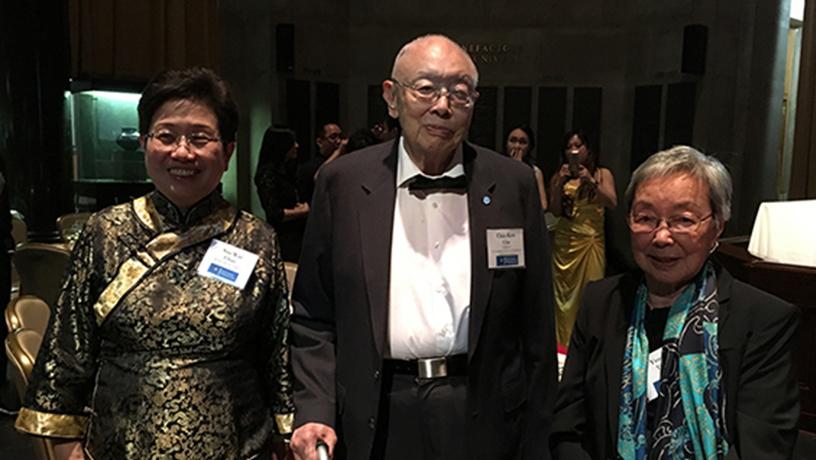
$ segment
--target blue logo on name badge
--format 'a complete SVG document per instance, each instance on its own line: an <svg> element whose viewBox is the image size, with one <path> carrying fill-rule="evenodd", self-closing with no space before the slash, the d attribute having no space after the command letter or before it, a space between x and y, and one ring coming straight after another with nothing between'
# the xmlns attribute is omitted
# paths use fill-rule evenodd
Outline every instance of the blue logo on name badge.
<svg viewBox="0 0 816 460"><path fill-rule="evenodd" d="M213 274L217 277L233 282L235 282L238 276L238 273L213 263L208 269L208 272Z"/></svg>
<svg viewBox="0 0 816 460"><path fill-rule="evenodd" d="M507 266L518 265L518 255L498 255L497 258L497 266Z"/></svg>

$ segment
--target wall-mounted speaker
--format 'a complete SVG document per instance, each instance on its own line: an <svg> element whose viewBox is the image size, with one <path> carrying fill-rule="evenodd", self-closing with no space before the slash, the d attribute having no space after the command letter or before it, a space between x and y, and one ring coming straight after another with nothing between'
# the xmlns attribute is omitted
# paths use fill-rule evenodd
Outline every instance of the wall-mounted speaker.
<svg viewBox="0 0 816 460"><path fill-rule="evenodd" d="M282 23L276 25L275 32L276 67L277 72L293 72L295 60L294 39L294 24L288 24Z"/></svg>
<svg viewBox="0 0 816 460"><path fill-rule="evenodd" d="M708 26L697 24L684 26L681 71L685 73L700 75L705 74L707 48Z"/></svg>

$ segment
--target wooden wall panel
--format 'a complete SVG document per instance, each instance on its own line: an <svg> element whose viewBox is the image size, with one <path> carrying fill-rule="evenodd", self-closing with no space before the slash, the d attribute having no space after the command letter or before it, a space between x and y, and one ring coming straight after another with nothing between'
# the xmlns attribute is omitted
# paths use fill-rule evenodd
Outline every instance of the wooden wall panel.
<svg viewBox="0 0 816 460"><path fill-rule="evenodd" d="M383 121L388 113L386 104L382 96L382 84L373 84L368 86L367 93L367 126L371 127ZM348 127L347 130L351 131Z"/></svg>
<svg viewBox="0 0 816 460"><path fill-rule="evenodd" d="M69 31L73 36L75 32L78 36L77 41L79 48L78 53L79 59L77 76L104 77L113 76L114 72L113 62L114 44L114 9L112 0L81 0L80 5L79 31Z"/></svg>
<svg viewBox="0 0 816 460"><path fill-rule="evenodd" d="M539 164L547 180L560 167L562 152L565 146L563 140L566 130L567 87L539 87L538 96L538 118L537 145L536 149Z"/></svg>
<svg viewBox="0 0 816 460"><path fill-rule="evenodd" d="M632 139L630 155L630 170L634 170L638 166L650 155L656 152L659 146L660 132L660 117L662 105L662 87L658 85L644 85L635 88L632 128Z"/></svg>
<svg viewBox="0 0 816 460"><path fill-rule="evenodd" d="M575 87L573 95L573 112L572 129L579 129L584 131L591 139L590 143L595 149L599 149L599 143L601 138L602 112L602 96L603 92L601 87Z"/></svg>
<svg viewBox="0 0 816 460"><path fill-rule="evenodd" d="M154 13L149 2L136 2L124 0L117 0L113 2L114 28L112 32L114 37L113 48L113 76L134 79L142 78L153 68L152 61L152 55L153 49L150 31Z"/></svg>
<svg viewBox="0 0 816 460"><path fill-rule="evenodd" d="M511 127L523 124L531 126L532 100L532 87L506 87L504 90L504 112L503 125L501 133L503 138ZM501 138L498 147L500 151L504 151L506 139Z"/></svg>
<svg viewBox="0 0 816 460"><path fill-rule="evenodd" d="M145 80L162 70L170 68L181 68L196 65L208 67L218 70L218 21L216 0L148 0L136 2L125 0L69 0L69 20L71 55L71 73L74 78L112 80Z"/></svg>
<svg viewBox="0 0 816 460"><path fill-rule="evenodd" d="M473 117L468 136L468 140L472 143L492 149L496 149L496 121L498 110L498 88L494 87L479 87L480 97L474 107Z"/></svg>

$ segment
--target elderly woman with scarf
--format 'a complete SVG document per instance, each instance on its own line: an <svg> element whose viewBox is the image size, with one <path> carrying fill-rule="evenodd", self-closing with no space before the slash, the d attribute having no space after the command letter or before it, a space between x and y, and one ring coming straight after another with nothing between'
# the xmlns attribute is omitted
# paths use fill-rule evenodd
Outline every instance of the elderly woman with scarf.
<svg viewBox="0 0 816 460"><path fill-rule="evenodd" d="M680 146L653 155L634 172L626 196L633 254L640 270L595 282L587 286L571 340L564 375L558 394L550 443L556 459L656 459L791 458L796 437L799 405L792 353L799 319L796 307L735 279L710 259L730 214L732 186L728 172L720 162L689 147Z"/></svg>

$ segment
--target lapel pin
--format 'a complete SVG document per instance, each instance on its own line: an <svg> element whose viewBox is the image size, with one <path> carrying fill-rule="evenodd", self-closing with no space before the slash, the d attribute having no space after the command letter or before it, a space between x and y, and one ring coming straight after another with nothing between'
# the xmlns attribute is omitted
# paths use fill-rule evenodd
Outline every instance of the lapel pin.
<svg viewBox="0 0 816 460"><path fill-rule="evenodd" d="M491 200L490 196L486 195L484 195L482 199L483 204L486 206L490 205L492 200Z"/></svg>

